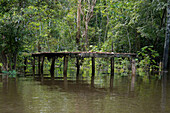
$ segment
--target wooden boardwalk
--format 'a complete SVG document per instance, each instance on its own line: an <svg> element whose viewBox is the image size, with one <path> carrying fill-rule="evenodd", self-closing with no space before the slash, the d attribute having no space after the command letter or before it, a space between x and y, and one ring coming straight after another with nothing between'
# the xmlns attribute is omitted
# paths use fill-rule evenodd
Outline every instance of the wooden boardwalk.
<svg viewBox="0 0 170 113"><path fill-rule="evenodd" d="M33 53L32 56L35 57L39 56L50 57L56 57L54 56L59 57L61 57L68 56L73 58L78 57L88 58L90 57L103 58L118 57L136 57L136 54L134 53L122 53L106 52L52 52L54 53L48 52L44 52L42 53Z"/></svg>
<svg viewBox="0 0 170 113"><path fill-rule="evenodd" d="M38 57L38 73L43 79L43 72L44 58L47 57L48 59L52 59L50 73L51 73L51 77L54 78L55 61L56 58L59 57L64 57L63 64L64 62L63 71L64 78L67 78L67 74L68 60L69 56L71 58L76 58L77 64L77 76L78 78L80 67L80 58L91 58L92 60L92 77L96 76L95 75L95 58L108 58L110 59L111 67L111 76L114 76L114 57L130 57L132 61L132 75L135 75L135 61L134 59L137 55L134 53L122 53L106 52L52 52L54 53L48 52L42 52L38 53L33 53L32 56L34 58L33 63L33 76L35 76L35 57Z"/></svg>

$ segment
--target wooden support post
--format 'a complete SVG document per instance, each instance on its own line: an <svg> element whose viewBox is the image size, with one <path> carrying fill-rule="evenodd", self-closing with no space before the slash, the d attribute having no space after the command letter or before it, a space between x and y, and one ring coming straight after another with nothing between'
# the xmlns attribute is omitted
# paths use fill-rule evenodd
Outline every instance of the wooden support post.
<svg viewBox="0 0 170 113"><path fill-rule="evenodd" d="M33 77L35 77L35 55L33 58L32 70L33 68Z"/></svg>
<svg viewBox="0 0 170 113"><path fill-rule="evenodd" d="M64 56L64 65L63 69L64 67L63 71L64 79L68 78L67 77L67 73L68 61L68 57L66 56Z"/></svg>
<svg viewBox="0 0 170 113"><path fill-rule="evenodd" d="M136 72L135 61L134 57L132 57L132 76L135 76Z"/></svg>
<svg viewBox="0 0 170 113"><path fill-rule="evenodd" d="M43 77L43 72L44 60L45 57L43 55L41 58L41 80Z"/></svg>
<svg viewBox="0 0 170 113"><path fill-rule="evenodd" d="M79 58L77 56L76 61L77 59L77 65L76 63L77 69L76 77L78 80L79 76L80 66Z"/></svg>
<svg viewBox="0 0 170 113"><path fill-rule="evenodd" d="M24 60L24 74L26 74L27 64L27 57L25 57Z"/></svg>
<svg viewBox="0 0 170 113"><path fill-rule="evenodd" d="M111 76L114 76L114 58L115 57L111 58Z"/></svg>
<svg viewBox="0 0 170 113"><path fill-rule="evenodd" d="M95 57L92 57L92 77L96 76L95 75Z"/></svg>
<svg viewBox="0 0 170 113"><path fill-rule="evenodd" d="M53 57L52 59L51 70L50 68L51 77L54 81L54 76L55 64L55 57Z"/></svg>
<svg viewBox="0 0 170 113"><path fill-rule="evenodd" d="M38 56L38 73L40 77L40 56Z"/></svg>

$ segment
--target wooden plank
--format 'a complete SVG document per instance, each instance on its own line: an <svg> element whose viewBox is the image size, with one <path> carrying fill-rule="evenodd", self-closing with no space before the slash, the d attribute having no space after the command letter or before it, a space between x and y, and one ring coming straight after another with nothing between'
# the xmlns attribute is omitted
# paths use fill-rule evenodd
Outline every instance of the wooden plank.
<svg viewBox="0 0 170 113"><path fill-rule="evenodd" d="M131 57L135 55L137 54L135 54L121 53L80 53L79 56L85 58L93 57L100 58L105 58L118 57Z"/></svg>
<svg viewBox="0 0 170 113"><path fill-rule="evenodd" d="M55 65L55 57L53 57L52 60L50 71L51 75L51 77L54 81L54 77Z"/></svg>
<svg viewBox="0 0 170 113"><path fill-rule="evenodd" d="M134 53L121 53L107 52L61 52L49 53L45 52L47 53L43 52L45 53L33 53L32 56L40 56L45 55L43 56L50 57L55 56L60 57L69 56L74 58L75 57L82 57L86 58L91 57L106 58L111 57L136 57L136 54Z"/></svg>
<svg viewBox="0 0 170 113"><path fill-rule="evenodd" d="M135 60L133 56L132 58L132 76L135 76L136 72Z"/></svg>
<svg viewBox="0 0 170 113"><path fill-rule="evenodd" d="M111 76L114 76L114 58L111 58Z"/></svg>
<svg viewBox="0 0 170 113"><path fill-rule="evenodd" d="M95 75L95 57L92 57L92 77L96 76Z"/></svg>
<svg viewBox="0 0 170 113"><path fill-rule="evenodd" d="M64 56L64 64L63 69L64 67L63 72L64 78L67 78L67 73L68 61L68 56Z"/></svg>

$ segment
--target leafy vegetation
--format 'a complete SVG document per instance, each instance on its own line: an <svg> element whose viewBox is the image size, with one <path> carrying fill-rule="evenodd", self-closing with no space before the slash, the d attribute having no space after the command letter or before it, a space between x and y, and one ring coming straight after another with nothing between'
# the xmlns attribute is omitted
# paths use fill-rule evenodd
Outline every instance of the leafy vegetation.
<svg viewBox="0 0 170 113"><path fill-rule="evenodd" d="M29 53L40 52L74 51L96 51L111 52L113 47L113 52L125 52L138 53L139 57L137 60L138 66L145 70L145 69L150 70L158 67L159 62L162 61L164 46L164 42L166 22L166 7L167 5L166 0L95 0L43 0L45 1L37 0L1 0L0 5L0 62L4 71L19 70L24 66L23 63L24 56ZM127 71L130 64L127 59L121 59L121 64L117 68L127 63ZM90 61L84 59L84 64L88 64ZM107 63L107 60L102 61ZM48 65L48 63L44 65Z"/></svg>
<svg viewBox="0 0 170 113"><path fill-rule="evenodd" d="M150 47L146 46L145 47L144 46L140 52L138 52L139 59L139 63L138 63L141 68L142 66L143 70L145 70L149 71L157 68L158 70L159 68L157 64L156 60L158 60L159 55L157 51L153 50L153 46L148 46Z"/></svg>

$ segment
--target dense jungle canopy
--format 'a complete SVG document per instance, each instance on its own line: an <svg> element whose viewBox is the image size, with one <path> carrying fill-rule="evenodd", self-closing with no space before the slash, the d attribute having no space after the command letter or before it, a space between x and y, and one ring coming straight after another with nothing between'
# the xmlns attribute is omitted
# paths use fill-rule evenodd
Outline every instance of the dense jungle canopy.
<svg viewBox="0 0 170 113"><path fill-rule="evenodd" d="M152 62L156 64L163 60L162 59L163 56L165 39L167 19L167 0L1 0L0 5L0 62L3 67L3 70L10 70L15 69L20 66L23 58L28 53L41 52L74 51L96 51L109 52L134 53L138 53L141 59L146 59L148 56L147 62Z"/></svg>

